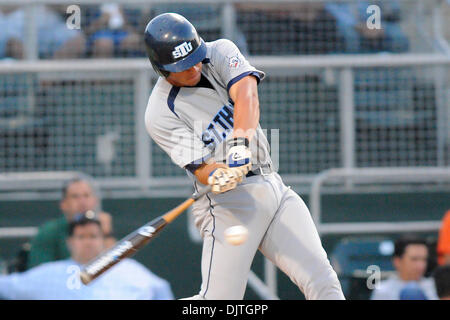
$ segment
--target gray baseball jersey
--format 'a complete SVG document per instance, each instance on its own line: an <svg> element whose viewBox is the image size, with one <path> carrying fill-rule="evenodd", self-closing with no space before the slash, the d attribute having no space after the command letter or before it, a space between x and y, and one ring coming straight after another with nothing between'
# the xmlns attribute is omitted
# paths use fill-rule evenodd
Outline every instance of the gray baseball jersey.
<svg viewBox="0 0 450 320"><path fill-rule="evenodd" d="M195 87L175 87L162 78L158 80L151 94L145 116L146 127L153 140L170 156L174 163L183 168L189 165L198 165L210 158L220 163L226 163L225 140L233 135L233 103L228 95L228 90L232 84L249 75L255 76L258 80L262 80L266 74L252 67L230 40L221 39L207 44L207 58L203 61L202 74L203 80ZM269 153L269 144L259 124L255 134L249 145L252 155L253 169L265 164L271 164Z"/></svg>
<svg viewBox="0 0 450 320"><path fill-rule="evenodd" d="M202 267L202 282L200 293L193 298L206 299L243 299L249 271L255 254L258 249L292 279L308 299L344 299L337 276L330 264L312 220L308 209L299 196L284 184L276 172L247 177L234 189L221 194L208 194L194 203L192 207L195 223L203 238ZM212 158L217 162L225 163L226 153L224 142L233 135L233 103L228 94L229 87L246 76L255 76L260 82L266 74L252 67L230 40L221 39L207 44L207 54L203 61L202 78L195 87L174 87L162 77L158 80L150 96L145 116L145 123L150 136L171 158L174 163L187 170L194 181L194 187L198 189L198 182L191 172L205 160ZM268 142L259 125L250 145L253 169L271 164ZM225 229L236 224L245 225L249 231L249 239L235 248L226 242L223 234Z"/></svg>

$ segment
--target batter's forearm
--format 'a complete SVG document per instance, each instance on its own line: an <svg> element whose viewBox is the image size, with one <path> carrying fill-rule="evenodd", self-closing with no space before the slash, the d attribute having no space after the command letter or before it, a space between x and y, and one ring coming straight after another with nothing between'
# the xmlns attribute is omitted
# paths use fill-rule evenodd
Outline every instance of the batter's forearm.
<svg viewBox="0 0 450 320"><path fill-rule="evenodd" d="M250 141L254 134L258 125L260 116L256 77L251 76L247 76L232 86L230 90L230 96L234 102L234 123L233 138L240 137L245 137Z"/></svg>
<svg viewBox="0 0 450 320"><path fill-rule="evenodd" d="M259 103L257 97L250 96L242 99L239 102L235 104L234 115L234 124L233 137L245 137L250 141L255 133L259 120L260 113L259 110Z"/></svg>

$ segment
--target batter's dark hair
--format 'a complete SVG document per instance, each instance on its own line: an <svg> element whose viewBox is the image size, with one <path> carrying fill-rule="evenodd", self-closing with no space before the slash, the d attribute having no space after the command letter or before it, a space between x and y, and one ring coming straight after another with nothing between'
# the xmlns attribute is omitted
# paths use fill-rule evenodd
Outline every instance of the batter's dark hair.
<svg viewBox="0 0 450 320"><path fill-rule="evenodd" d="M428 249L427 242L423 239L413 235L409 235L400 238L395 241L393 257L397 257L401 258L405 252L407 247L410 245L423 245L427 247Z"/></svg>
<svg viewBox="0 0 450 320"><path fill-rule="evenodd" d="M80 226L84 226L90 224L97 224L100 229L102 232L100 221L95 217L90 217L85 214L79 214L75 216L75 217L69 224L68 229L68 233L69 237L73 236L76 227Z"/></svg>
<svg viewBox="0 0 450 320"><path fill-rule="evenodd" d="M433 273L432 276L434 280L437 294L439 298L450 297L450 265L443 265L436 268Z"/></svg>

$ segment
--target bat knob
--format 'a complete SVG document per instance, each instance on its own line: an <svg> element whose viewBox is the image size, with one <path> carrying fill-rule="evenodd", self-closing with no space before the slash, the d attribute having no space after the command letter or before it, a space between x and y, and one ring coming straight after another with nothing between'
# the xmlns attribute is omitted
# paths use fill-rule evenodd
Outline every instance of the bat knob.
<svg viewBox="0 0 450 320"><path fill-rule="evenodd" d="M82 271L80 274L80 278L81 282L85 285L89 284L93 279L92 278L86 271Z"/></svg>

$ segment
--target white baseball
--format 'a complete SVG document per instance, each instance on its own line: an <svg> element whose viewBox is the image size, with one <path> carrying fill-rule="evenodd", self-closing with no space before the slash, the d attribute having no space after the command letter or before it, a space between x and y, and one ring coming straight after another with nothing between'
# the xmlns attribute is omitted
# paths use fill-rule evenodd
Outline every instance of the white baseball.
<svg viewBox="0 0 450 320"><path fill-rule="evenodd" d="M234 245L239 245L243 243L247 240L248 236L248 229L242 225L236 225L231 227L230 227L225 230L224 233L225 238L228 243Z"/></svg>

